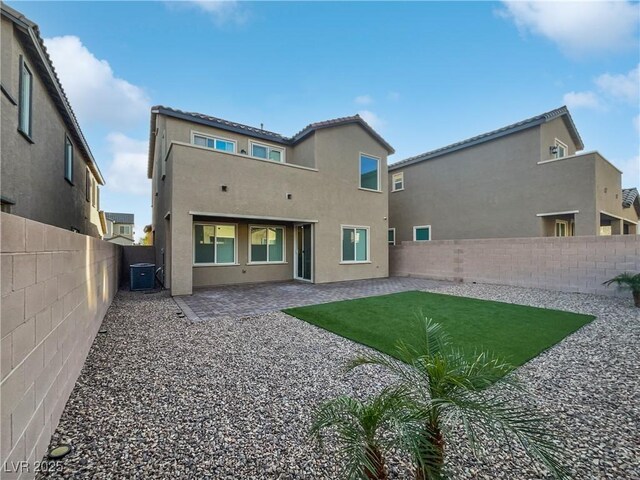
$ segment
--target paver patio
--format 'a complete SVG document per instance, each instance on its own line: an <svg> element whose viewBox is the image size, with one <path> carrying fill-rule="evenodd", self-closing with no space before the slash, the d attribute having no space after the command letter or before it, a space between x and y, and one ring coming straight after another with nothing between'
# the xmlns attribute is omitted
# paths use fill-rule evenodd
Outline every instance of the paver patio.
<svg viewBox="0 0 640 480"><path fill-rule="evenodd" d="M175 297L177 302L191 320L202 320L225 316L248 316L280 310L287 308L393 293L412 290L438 290L449 283L417 278L392 277L391 278L363 280L320 284L314 284L296 281L275 283L248 284L212 287L195 290L192 296Z"/></svg>

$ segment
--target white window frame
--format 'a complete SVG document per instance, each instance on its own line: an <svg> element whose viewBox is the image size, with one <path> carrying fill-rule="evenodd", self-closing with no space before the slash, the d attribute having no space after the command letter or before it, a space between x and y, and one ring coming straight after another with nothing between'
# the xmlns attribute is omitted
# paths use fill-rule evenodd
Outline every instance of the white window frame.
<svg viewBox="0 0 640 480"><path fill-rule="evenodd" d="M34 77L32 69L29 66L22 55L19 58L19 87L18 110L18 130L28 137L30 139L32 138L33 120L33 87ZM26 93L26 101L29 105L25 105L25 84L25 69L29 79L29 89ZM27 123L27 125L22 124Z"/></svg>
<svg viewBox="0 0 640 480"><path fill-rule="evenodd" d="M192 259L192 267L208 267L215 266L213 267L230 266L238 266L238 241L239 233L238 224L234 223L216 222L197 221L193 223L192 232L192 244L193 248ZM196 254L195 243L195 231L196 225L226 226L235 226L234 245L234 259L233 263L210 263L212 262L204 263L196 263L195 258ZM214 259L217 258L217 246L214 242Z"/></svg>
<svg viewBox="0 0 640 480"><path fill-rule="evenodd" d="M371 264L371 256L370 243L371 239L370 230L370 226L346 225L340 225L340 235L339 239L340 243L340 264L344 265L357 264ZM344 252L343 233L345 229L351 230L362 229L367 230L367 243L366 247L367 255L367 260L344 260ZM355 251L354 253L354 259L355 257Z"/></svg>
<svg viewBox="0 0 640 480"><path fill-rule="evenodd" d="M381 185L381 158L377 156L369 154L365 152L359 152L358 171L358 181L359 189L367 191L378 192L382 192ZM363 156L365 156L377 160L378 164L377 169L377 181L378 189L373 189L362 187L362 178L361 165Z"/></svg>
<svg viewBox="0 0 640 480"><path fill-rule="evenodd" d="M266 143L253 141L249 140L249 156L256 159L268 161L275 163L286 163L286 149L282 147ZM267 158L258 157L253 155L253 146L259 146L267 149ZM281 154L281 161L276 161L269 158L270 154L272 150L279 151Z"/></svg>
<svg viewBox="0 0 640 480"><path fill-rule="evenodd" d="M555 139L555 145L556 149L555 158L562 158L569 156L568 151L568 146L563 142L556 138ZM561 147L564 149L564 153L566 153L561 157L559 155L559 147Z"/></svg>
<svg viewBox="0 0 640 480"><path fill-rule="evenodd" d="M555 221L554 228L554 236L558 238L566 237L570 236L569 225L569 221L556 219ZM560 225L564 225L565 233L565 235L558 235L558 226Z"/></svg>
<svg viewBox="0 0 640 480"><path fill-rule="evenodd" d="M393 241L390 241L387 239L389 245L391 245L395 246L396 244L396 228L394 227L388 229L388 232L393 232Z"/></svg>
<svg viewBox="0 0 640 480"><path fill-rule="evenodd" d="M392 183L392 192L395 192L404 190L404 172L398 172L396 173L392 173L392 179L391 177ZM395 177L399 177L402 184L400 188L396 188L396 182Z"/></svg>
<svg viewBox="0 0 640 480"><path fill-rule="evenodd" d="M191 143L192 145L223 153L233 153L237 153L237 141L232 139L216 135L208 134L196 131L191 131ZM215 148L215 141L217 140L232 143L233 145L233 152L228 152L228 151ZM214 140L214 148L208 147L209 146L197 145L195 142L195 136L203 137L207 139Z"/></svg>
<svg viewBox="0 0 640 480"><path fill-rule="evenodd" d="M65 134L64 159L64 177L69 183L73 184L74 170L74 146L69 136Z"/></svg>
<svg viewBox="0 0 640 480"><path fill-rule="evenodd" d="M248 226L248 265L265 265L267 264L272 265L276 264L277 265L287 264L286 250L286 226L280 225L268 225L252 224ZM252 243L251 242L251 232L253 228L269 229L270 228L278 229L282 229L283 233L283 241L282 246L283 252L282 256L283 260L279 261L269 261L269 246L267 242L267 261L253 261L251 255L252 255L251 250Z"/></svg>
<svg viewBox="0 0 640 480"><path fill-rule="evenodd" d="M432 239L432 232L431 225L422 225L420 226L413 226L413 241L416 242L424 242L431 241ZM417 240L416 238L416 234L418 229L423 229L428 227L429 231L429 240Z"/></svg>

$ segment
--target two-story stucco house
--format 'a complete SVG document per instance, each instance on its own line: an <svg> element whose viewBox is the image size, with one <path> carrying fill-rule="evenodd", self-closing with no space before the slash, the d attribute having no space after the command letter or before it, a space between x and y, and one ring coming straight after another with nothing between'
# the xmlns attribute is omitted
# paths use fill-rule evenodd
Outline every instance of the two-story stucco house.
<svg viewBox="0 0 640 480"><path fill-rule="evenodd" d="M395 150L358 115L311 124L291 137L205 115L158 106L152 108L148 175L153 181L153 243L156 247L158 265L164 266L164 282L173 295L191 294L193 288L212 285L297 279L318 283L388 276L387 231L388 227L387 156Z"/></svg>
<svg viewBox="0 0 640 480"><path fill-rule="evenodd" d="M104 240L122 245L134 245L134 214L125 213L105 212L104 214L106 227L105 230Z"/></svg>
<svg viewBox="0 0 640 480"><path fill-rule="evenodd" d="M104 180L86 141L45 48L37 26L18 12L2 3L1 8L1 63L0 76L1 102L1 129L2 145L0 159L0 173L2 177L0 188L0 201L3 211L55 226L98 237L103 235L99 213L99 185L104 185Z"/></svg>
<svg viewBox="0 0 640 480"><path fill-rule="evenodd" d="M639 212L632 208L624 208L620 171L597 152L579 152L585 147L567 108L563 107L511 125L426 153L400 161L389 166L389 244L405 241L419 241L457 239L559 236L636 233Z"/></svg>

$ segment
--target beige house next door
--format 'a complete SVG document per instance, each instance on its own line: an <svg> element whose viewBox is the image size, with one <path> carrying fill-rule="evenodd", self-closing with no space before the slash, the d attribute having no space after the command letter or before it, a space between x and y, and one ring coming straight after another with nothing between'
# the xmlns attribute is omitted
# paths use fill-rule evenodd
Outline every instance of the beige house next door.
<svg viewBox="0 0 640 480"><path fill-rule="evenodd" d="M299 280L312 281L313 257L313 224L295 224L294 229L294 278Z"/></svg>

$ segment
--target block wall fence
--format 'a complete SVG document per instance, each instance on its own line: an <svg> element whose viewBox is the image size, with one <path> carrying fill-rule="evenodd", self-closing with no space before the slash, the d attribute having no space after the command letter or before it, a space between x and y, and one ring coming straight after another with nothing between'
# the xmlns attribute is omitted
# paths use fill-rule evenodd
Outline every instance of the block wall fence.
<svg viewBox="0 0 640 480"><path fill-rule="evenodd" d="M631 295L615 288L602 286L603 282L622 272L640 272L640 235L617 235L613 236L599 236L524 238L446 240L423 242L403 242L400 246L390 246L390 276L411 276L435 279L531 287L570 292L589 293L612 296Z"/></svg>
<svg viewBox="0 0 640 480"><path fill-rule="evenodd" d="M34 462L41 461L47 450L50 438L56 427L104 316L118 288L120 246L1 212L0 217L1 294L0 345L1 363L0 400L1 420L0 452L3 478L31 478L35 477Z"/></svg>

